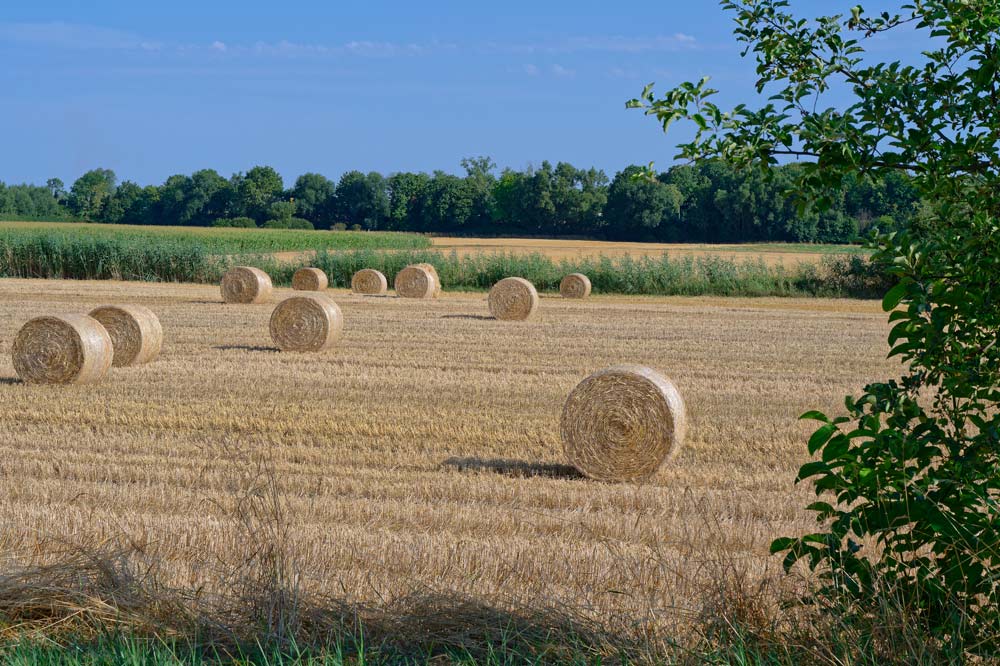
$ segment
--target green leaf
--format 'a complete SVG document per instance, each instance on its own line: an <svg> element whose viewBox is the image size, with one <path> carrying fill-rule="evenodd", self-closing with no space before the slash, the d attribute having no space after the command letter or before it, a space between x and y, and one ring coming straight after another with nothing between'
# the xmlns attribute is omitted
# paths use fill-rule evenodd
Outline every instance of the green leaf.
<svg viewBox="0 0 1000 666"><path fill-rule="evenodd" d="M785 551L791 548L793 544L797 541L797 539L788 537L781 537L783 538L778 538L772 541L770 545L770 553L774 554Z"/></svg>
<svg viewBox="0 0 1000 666"><path fill-rule="evenodd" d="M824 445L837 430L837 427L832 424L827 424L816 430L810 438L808 444L808 450L810 454L814 454L820 447Z"/></svg>
<svg viewBox="0 0 1000 666"><path fill-rule="evenodd" d="M908 291L910 282L904 280L888 291L884 297L882 303L882 307L883 311L888 312L895 309L899 304Z"/></svg>

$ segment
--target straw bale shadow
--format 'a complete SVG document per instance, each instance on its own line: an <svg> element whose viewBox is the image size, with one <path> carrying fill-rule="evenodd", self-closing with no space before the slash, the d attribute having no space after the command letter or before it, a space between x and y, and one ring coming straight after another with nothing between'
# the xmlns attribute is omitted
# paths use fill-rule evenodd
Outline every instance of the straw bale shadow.
<svg viewBox="0 0 1000 666"><path fill-rule="evenodd" d="M577 480L582 480L586 478L574 467L569 465L546 463L531 463L523 461L510 459L485 459L474 457L450 457L441 463L441 467L449 467L459 471L490 472L507 476L522 478L541 477Z"/></svg>
<svg viewBox="0 0 1000 666"><path fill-rule="evenodd" d="M243 345L222 345L213 347L213 349L224 351L243 351L254 352L277 353L281 352L277 347L265 346Z"/></svg>
<svg viewBox="0 0 1000 666"><path fill-rule="evenodd" d="M226 304L220 299L218 300L194 300L186 301L186 303L193 304L204 304L221 305Z"/></svg>
<svg viewBox="0 0 1000 666"><path fill-rule="evenodd" d="M22 379L15 377L2 377L0 380L0 385L19 385L25 383Z"/></svg>
<svg viewBox="0 0 1000 666"><path fill-rule="evenodd" d="M450 315L441 315L440 318L447 319L461 319L484 320L493 320L494 318L488 315L481 315L459 314L452 314Z"/></svg>

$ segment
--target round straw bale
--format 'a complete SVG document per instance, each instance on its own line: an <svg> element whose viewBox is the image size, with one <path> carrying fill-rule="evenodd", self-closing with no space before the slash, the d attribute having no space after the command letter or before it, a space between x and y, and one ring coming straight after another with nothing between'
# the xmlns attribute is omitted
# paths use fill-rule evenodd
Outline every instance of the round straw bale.
<svg viewBox="0 0 1000 666"><path fill-rule="evenodd" d="M419 298L423 299L436 297L439 292L437 281L433 273L425 267L420 265L411 265L406 267L397 274L394 281L394 286L398 296L408 298Z"/></svg>
<svg viewBox="0 0 1000 666"><path fill-rule="evenodd" d="M231 269L222 277L221 288L223 300L227 303L251 304L264 302L269 298L273 290L271 279L264 271L254 267L239 266Z"/></svg>
<svg viewBox="0 0 1000 666"><path fill-rule="evenodd" d="M42 384L81 384L99 381L111 366L113 358L112 340L106 329L94 318L84 315L67 315L63 316L45 316L32 319L21 328L12 346L12 358L15 371L24 382Z"/></svg>
<svg viewBox="0 0 1000 666"><path fill-rule="evenodd" d="M585 275L581 273L572 273L565 276L560 283L560 293L562 297L580 299L588 297L591 293L592 287L590 279Z"/></svg>
<svg viewBox="0 0 1000 666"><path fill-rule="evenodd" d="M565 453L571 463L584 475L602 481L636 481L649 478L668 457L676 453L683 441L686 427L685 407L678 390L670 380L649 368L635 365L623 365L601 370L584 379L569 395L561 415L561 436Z"/></svg>
<svg viewBox="0 0 1000 666"><path fill-rule="evenodd" d="M100 322L107 331L111 339L113 348L113 365L117 367L145 364L155 359L161 351L163 336L162 327L156 314L146 307L137 305L107 305L96 308L88 315Z"/></svg>
<svg viewBox="0 0 1000 666"><path fill-rule="evenodd" d="M307 291L322 291L328 288L329 283L327 275L321 269L310 267L298 269L293 275L292 286L294 290Z"/></svg>
<svg viewBox="0 0 1000 666"><path fill-rule="evenodd" d="M380 295L386 293L388 284L385 275L379 271L374 269L363 269L353 274L351 282L351 286L354 293L371 295Z"/></svg>
<svg viewBox="0 0 1000 666"><path fill-rule="evenodd" d="M272 313L269 326L272 340L283 351L313 352L327 349L333 346L341 335L343 328L343 318L340 308L329 296L322 294L307 294L288 298L279 303Z"/></svg>
<svg viewBox="0 0 1000 666"><path fill-rule="evenodd" d="M491 289L488 296L488 307L493 317L500 320L526 320L532 317L538 309L539 298L536 290L532 283L525 279L518 277L509 277L498 281Z"/></svg>
<svg viewBox="0 0 1000 666"><path fill-rule="evenodd" d="M430 272L434 279L435 283L435 287L434 296L437 297L442 293L442 284L438 273L433 265L429 263L419 263L415 265L421 267Z"/></svg>

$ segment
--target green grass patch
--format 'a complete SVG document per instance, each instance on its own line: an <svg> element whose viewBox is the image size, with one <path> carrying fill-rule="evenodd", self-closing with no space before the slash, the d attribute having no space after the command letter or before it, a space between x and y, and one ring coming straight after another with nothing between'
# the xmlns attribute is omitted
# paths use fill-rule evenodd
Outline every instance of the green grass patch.
<svg viewBox="0 0 1000 666"><path fill-rule="evenodd" d="M764 297L769 296L833 296L877 299L888 289L888 278L864 257L856 255L824 257L821 262L803 263L790 268L768 265L761 259L738 261L711 255L674 257L666 253L658 257L606 257L554 260L542 254L490 254L462 256L427 250L396 252L357 251L347 252L321 252L301 263L286 264L265 260L262 266L278 284L290 284L291 276L298 267L311 265L324 269L334 287L349 287L351 276L361 268L373 268L384 273L391 284L396 273L410 263L428 262L435 266L446 290L487 290L503 277L518 276L530 280L541 292L558 292L560 280L568 273L579 272L588 275L597 294Z"/></svg>
<svg viewBox="0 0 1000 666"><path fill-rule="evenodd" d="M380 270L390 280L409 263L427 262L436 265L445 290L486 290L503 277L520 276L532 281L542 292L556 292L563 275L579 271L590 277L596 293L638 295L797 296L834 296L878 298L887 290L888 280L864 256L826 256L821 263L803 263L794 267L770 266L760 259L739 261L714 256L600 257L556 261L544 255L492 254L463 256L431 250L320 250L290 262L279 261L268 253L246 254L212 252L205 244L181 239L137 237L74 236L58 232L48 234L0 231L0 277L64 279L114 279L118 280L217 283L226 269L236 263L258 266L269 273L277 285L289 285L297 267L312 265L325 270L333 287L349 287L352 274L365 267ZM309 234L317 232L278 231L279 234Z"/></svg>
<svg viewBox="0 0 1000 666"><path fill-rule="evenodd" d="M0 242L30 242L38 240L50 240L66 242L86 242L107 241L153 245L196 247L207 255L220 255L263 254L277 252L321 250L386 249L416 249L430 247L430 239L417 234L393 232L311 231L307 230L140 226L61 222L0 222Z"/></svg>

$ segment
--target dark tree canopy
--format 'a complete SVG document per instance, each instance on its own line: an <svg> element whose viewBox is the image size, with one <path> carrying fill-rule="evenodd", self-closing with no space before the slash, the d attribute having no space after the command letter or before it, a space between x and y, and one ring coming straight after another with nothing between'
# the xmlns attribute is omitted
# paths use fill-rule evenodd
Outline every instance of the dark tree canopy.
<svg viewBox="0 0 1000 666"><path fill-rule="evenodd" d="M658 184L631 182L639 167L628 167L610 179L601 170L545 161L520 171L505 169L497 175L495 163L487 157L463 159L463 176L445 172L380 174L349 171L335 183L317 172L304 174L286 191L280 173L263 165L227 178L210 169L169 177L162 185L141 187L126 180L116 187L113 173L103 170L88 172L75 183L67 200L55 179L44 187L10 186L0 190L0 216L58 219L66 217L113 223L208 226L215 224L275 224L295 218L295 225L326 229L337 226L474 235L529 235L668 242L853 242L862 231L905 227L921 211L919 196L908 175L847 177L837 188L828 211L798 210L787 193L803 167L796 164L773 166L768 173L742 170L720 159L673 167L655 177Z"/></svg>

